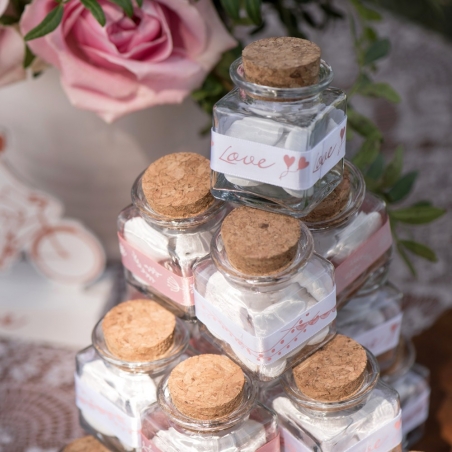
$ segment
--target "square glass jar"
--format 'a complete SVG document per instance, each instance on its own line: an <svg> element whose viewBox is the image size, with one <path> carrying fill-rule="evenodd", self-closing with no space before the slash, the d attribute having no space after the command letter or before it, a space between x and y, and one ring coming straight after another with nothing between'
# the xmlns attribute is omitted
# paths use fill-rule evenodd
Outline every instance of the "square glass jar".
<svg viewBox="0 0 452 452"><path fill-rule="evenodd" d="M132 189L132 197L133 205L128 207L121 212L118 219L118 237L126 278L129 283L179 317L188 320L195 320L193 293L193 267L196 262L209 254L212 236L219 228L222 220L230 209L226 204L217 200L205 211L193 217L181 219L169 219L155 212L147 202L142 189L142 174L136 181Z"/></svg>
<svg viewBox="0 0 452 452"><path fill-rule="evenodd" d="M393 284L387 283L379 289L367 295L353 297L338 311L337 320L337 326L338 332L352 338L359 343L370 350L376 357L382 370L389 368L396 358L400 337L402 318L402 310L401 303L403 295Z"/></svg>
<svg viewBox="0 0 452 452"><path fill-rule="evenodd" d="M368 361L363 383L356 392L338 402L320 402L312 399L300 392L295 383L293 374L290 370L282 376L279 383L264 390L261 396L262 401L277 413L280 426L283 452L357 452L377 450L388 452L402 452L402 435L400 421L401 414L399 398L395 391L379 379L378 364L371 353L367 352Z"/></svg>
<svg viewBox="0 0 452 452"><path fill-rule="evenodd" d="M265 407L256 401L257 387L249 376L245 374L245 385L243 398L241 404L231 413L215 420L197 420L185 415L178 410L172 401L168 386L169 375L163 378L158 387L158 403L151 406L144 412L142 422L142 439L143 451L162 452L276 452L280 452L280 435L275 413Z"/></svg>
<svg viewBox="0 0 452 452"><path fill-rule="evenodd" d="M386 278L392 253L392 236L385 202L370 193L365 194L365 184L360 171L347 160L345 164L350 184L350 191L345 207L336 214L325 219L308 217L304 220L313 235L315 251L332 262L335 267L335 274L337 289L337 297L338 309L351 296L365 285L364 292L384 282Z"/></svg>
<svg viewBox="0 0 452 452"><path fill-rule="evenodd" d="M79 411L80 423L84 430L99 440L111 450L119 452L130 451L141 451L141 412L157 400L157 386L164 373L172 368L186 357L185 353L189 342L189 335L187 327L181 319L176 319L176 328L174 334L174 343L165 356L154 361L144 362L128 362L117 358L107 349L102 329L102 319L95 327L92 337L92 345L81 351L76 356L76 372L75 376L76 396L76 404Z"/></svg>
<svg viewBox="0 0 452 452"><path fill-rule="evenodd" d="M331 67L321 60L318 84L297 88L284 88L268 87L247 81L244 76L241 57L230 66L230 76L237 87L215 104L214 109L211 161L211 192L217 198L300 218L306 215L328 195L341 181L343 172L343 157L345 153L346 97L345 93L329 86L334 76Z"/></svg>
<svg viewBox="0 0 452 452"><path fill-rule="evenodd" d="M332 264L313 252L311 236L305 225L301 224L301 237L295 257L287 267L280 271L267 276L251 276L243 274L231 265L224 247L221 231L216 232L212 242L211 255L198 263L195 267L195 301L198 320L205 326L204 337L218 347L232 359L259 380L268 381L276 378L284 372L287 368L300 362L331 339L335 333L336 302L334 277Z"/></svg>

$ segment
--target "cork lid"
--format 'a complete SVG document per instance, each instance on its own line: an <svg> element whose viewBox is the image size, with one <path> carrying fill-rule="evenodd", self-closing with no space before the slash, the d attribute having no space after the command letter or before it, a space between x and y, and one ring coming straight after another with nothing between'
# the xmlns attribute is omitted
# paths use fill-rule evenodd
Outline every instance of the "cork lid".
<svg viewBox="0 0 452 452"><path fill-rule="evenodd" d="M226 253L232 266L241 272L248 275L267 275L283 269L291 263L296 254L301 236L301 224L298 220L288 216L264 211L248 207L239 207L231 212L222 223L221 232Z"/></svg>
<svg viewBox="0 0 452 452"><path fill-rule="evenodd" d="M175 219L191 217L201 213L209 208L214 201L210 191L210 161L197 153L172 153L165 156L152 163L145 172L142 178L142 187L146 200L156 213Z"/></svg>
<svg viewBox="0 0 452 452"><path fill-rule="evenodd" d="M317 83L319 77L321 50L317 45L307 40L291 37L280 37L276 38L268 38L256 41L246 46L242 53L242 61L245 77L249 81L260 85L283 88L293 88L309 86Z"/></svg>
<svg viewBox="0 0 452 452"><path fill-rule="evenodd" d="M298 366L293 369L293 373L296 385L301 392L307 396L318 401L335 402L343 400L349 397L359 389L363 383L367 364L367 357L365 349L359 344L353 340L343 335L336 335L332 340Z"/></svg>
<svg viewBox="0 0 452 452"><path fill-rule="evenodd" d="M92 436L85 436L74 441L67 445L63 450L63 452L106 452L110 451Z"/></svg>
<svg viewBox="0 0 452 452"><path fill-rule="evenodd" d="M225 356L205 354L192 357L177 365L170 374L168 385L172 400L177 409L187 416L201 420L213 420L224 416L232 412L240 405L243 395L245 380L243 370Z"/></svg>
<svg viewBox="0 0 452 452"><path fill-rule="evenodd" d="M124 302L111 309L105 316L102 322L102 329L108 350L117 358L130 362L146 362L156 360L167 352L173 344L174 333L176 324L176 320L174 315L153 301L144 299L137 299Z"/></svg>
<svg viewBox="0 0 452 452"><path fill-rule="evenodd" d="M327 220L334 217L344 209L347 205L351 189L350 174L350 170L345 165L343 178L340 184L334 189L332 193L325 198L315 209L302 219L307 223L311 222L314 223Z"/></svg>

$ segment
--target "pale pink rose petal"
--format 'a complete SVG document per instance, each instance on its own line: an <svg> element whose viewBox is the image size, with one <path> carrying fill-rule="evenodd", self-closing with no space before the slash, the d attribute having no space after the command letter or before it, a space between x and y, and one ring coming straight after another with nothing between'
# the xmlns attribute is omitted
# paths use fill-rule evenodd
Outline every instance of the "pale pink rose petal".
<svg viewBox="0 0 452 452"><path fill-rule="evenodd" d="M8 5L9 1L10 0L0 0L0 16L2 16L6 9Z"/></svg>
<svg viewBox="0 0 452 452"><path fill-rule="evenodd" d="M23 63L25 54L25 50L23 40L20 34L12 27L4 27L0 26L0 87L26 78L26 73L23 67Z"/></svg>

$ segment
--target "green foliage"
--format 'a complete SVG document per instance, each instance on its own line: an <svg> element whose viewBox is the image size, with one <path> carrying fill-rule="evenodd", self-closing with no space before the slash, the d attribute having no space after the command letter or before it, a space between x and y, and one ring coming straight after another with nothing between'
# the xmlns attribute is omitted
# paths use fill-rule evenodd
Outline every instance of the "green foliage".
<svg viewBox="0 0 452 452"><path fill-rule="evenodd" d="M82 4L84 5L86 9L88 9L101 26L105 26L106 20L104 12L97 0L81 0Z"/></svg>
<svg viewBox="0 0 452 452"><path fill-rule="evenodd" d="M57 28L61 21L63 16L64 8L63 4L59 3L54 9L49 12L42 22L25 35L24 39L27 41L33 40L44 36L53 31Z"/></svg>

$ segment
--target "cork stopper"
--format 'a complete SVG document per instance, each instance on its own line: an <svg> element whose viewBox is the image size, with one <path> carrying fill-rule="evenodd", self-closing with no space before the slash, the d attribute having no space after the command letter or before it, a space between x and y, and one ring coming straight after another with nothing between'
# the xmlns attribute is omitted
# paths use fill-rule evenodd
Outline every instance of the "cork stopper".
<svg viewBox="0 0 452 452"><path fill-rule="evenodd" d="M160 214L174 219L192 217L208 209L214 201L210 191L210 161L199 154L183 152L166 155L150 165L142 177L142 188L147 201L154 211Z"/></svg>
<svg viewBox="0 0 452 452"><path fill-rule="evenodd" d="M102 328L106 344L110 352L117 358L130 362L147 362L155 360L165 354L173 344L176 320L174 315L153 301L144 299L137 299L124 302L116 306L107 313L102 322Z"/></svg>
<svg viewBox="0 0 452 452"><path fill-rule="evenodd" d="M343 335L336 335L332 340L298 366L293 369L293 373L296 384L298 388L302 393L311 398L320 401L336 402L348 398L360 388L364 380L365 373L367 362L367 357L365 349L359 344L353 340Z"/></svg>
<svg viewBox="0 0 452 452"><path fill-rule="evenodd" d="M291 37L279 37L262 39L249 44L242 52L242 61L245 77L249 81L260 85L283 88L293 88L309 86L317 83L319 77L321 50L317 45L307 40Z"/></svg>
<svg viewBox="0 0 452 452"><path fill-rule="evenodd" d="M289 265L295 257L301 236L301 225L299 221L291 217L247 207L239 207L231 212L224 220L221 229L222 238L227 255L231 265L241 272L248 275L267 275L281 270Z"/></svg>
<svg viewBox="0 0 452 452"><path fill-rule="evenodd" d="M351 189L350 174L349 168L345 166L343 178L340 184L334 189L332 193L325 198L313 211L303 218L304 221L308 223L314 223L327 220L334 217L340 213L347 205Z"/></svg>
<svg viewBox="0 0 452 452"><path fill-rule="evenodd" d="M85 436L74 441L64 447L63 452L107 452L110 451L92 436Z"/></svg>
<svg viewBox="0 0 452 452"><path fill-rule="evenodd" d="M235 410L242 402L245 380L243 370L224 355L205 354L192 357L177 365L172 371L168 381L168 385L172 400L177 409L187 416L201 420L213 420L224 416Z"/></svg>

